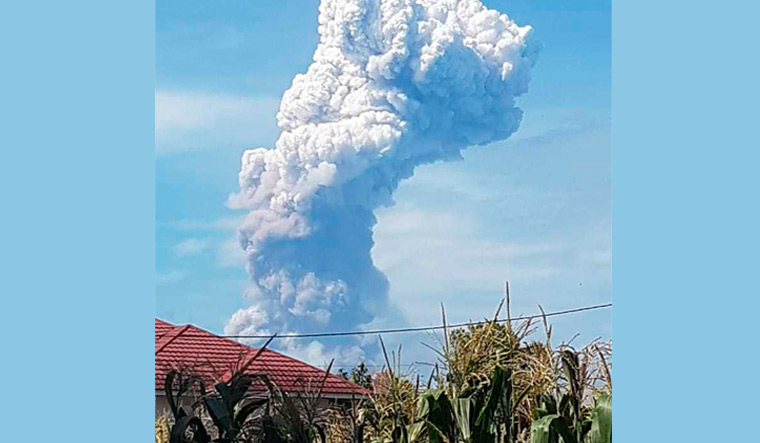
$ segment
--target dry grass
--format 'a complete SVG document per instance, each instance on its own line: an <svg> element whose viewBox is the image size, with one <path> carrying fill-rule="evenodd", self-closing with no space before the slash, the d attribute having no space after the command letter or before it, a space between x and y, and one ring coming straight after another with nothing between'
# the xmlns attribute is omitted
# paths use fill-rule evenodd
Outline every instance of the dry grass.
<svg viewBox="0 0 760 443"><path fill-rule="evenodd" d="M556 353L558 353L564 350L569 350L577 354L578 360L578 366L575 371L579 380L580 386L583 392L583 403L588 405L592 403L594 396L601 392L606 392L611 394L612 389L611 370L611 363L612 351L611 342L606 342L597 340L579 350L574 349L568 345L561 345ZM563 389L568 389L570 381L568 379L567 370L558 371L557 378L559 387Z"/></svg>
<svg viewBox="0 0 760 443"><path fill-rule="evenodd" d="M402 369L401 346L390 357L381 338L380 340L387 367L374 375L372 393L369 400L365 402L358 418L365 424L365 441L375 443L385 443L393 441L392 434L393 430L399 427L406 428L411 425L416 415L416 406L420 391L419 377L414 377L411 367L404 373Z"/></svg>
<svg viewBox="0 0 760 443"><path fill-rule="evenodd" d="M512 369L515 393L526 393L524 401L517 405L518 420L528 424L532 418L534 397L553 388L555 384L556 364L550 346L551 328L547 326L546 333L546 342L529 342L529 338L536 330L534 322L527 320L514 325L509 322L501 322L497 319L504 304L500 304L492 318L484 323L452 331L445 329L443 342L438 351L441 363L446 375L438 384L444 383L448 392L454 397L467 394L488 387L496 366ZM443 321L446 325L445 312L442 308Z"/></svg>
<svg viewBox="0 0 760 443"><path fill-rule="evenodd" d="M589 402L598 392L611 391L611 343L597 340L577 351L564 343L555 348L552 344L552 329L545 317L540 321L505 322L499 319L501 304L491 319L480 324L454 330L444 327L444 333L438 338L438 346L428 346L439 354L439 360L426 386L420 386L419 375L414 375L411 368L404 374L401 369L401 348L389 358L381 338L381 344L386 360L386 368L374 375L372 400L360 405L361 421L356 413L351 418L345 413L331 412L330 439L331 443L348 443L352 441L351 429L361 423L365 423L365 441L375 443L391 443L393 429L399 426L409 426L415 417L417 400L422 390L434 387L445 389L450 398L467 396L479 390L488 389L496 366L512 369L515 398L522 399L516 406L514 419L516 442L530 441L530 428L540 395L567 392L569 388L567 362L562 359L563 351L572 350L578 361L573 373L585 402ZM446 326L445 312L442 307L443 322ZM536 332L543 328L543 338Z"/></svg>
<svg viewBox="0 0 760 443"><path fill-rule="evenodd" d="M155 419L155 443L169 443L170 439L170 424L168 418L165 416L161 416Z"/></svg>
<svg viewBox="0 0 760 443"><path fill-rule="evenodd" d="M351 417L343 411L332 407L328 412L327 438L329 443L352 443L353 428L352 417Z"/></svg>
<svg viewBox="0 0 760 443"><path fill-rule="evenodd" d="M364 443L389 443L393 441L393 432L400 427L409 429L416 417L417 402L422 391L433 387L446 390L450 398L459 398L489 388L496 366L511 369L514 399L520 399L514 412L514 434L518 443L530 441L530 426L541 395L548 394L576 393L584 405L592 404L594 397L601 392L611 392L612 343L597 340L577 350L571 347L572 340L556 347L552 345L552 329L545 316L542 321L505 322L498 318L502 308L501 303L492 318L485 322L462 329L453 330L445 327L437 347L430 347L440 355L426 386L420 386L420 378L410 366L405 373L401 361L401 348L389 355L381 338L381 344L386 363L385 368L374 375L371 398L352 401L349 408L336 406L327 411L320 407L321 391L324 380L307 384L305 391L316 395L298 395L287 402L273 394L273 405L281 426L283 419L292 424L302 421L325 430L328 443L351 443L355 441L357 428L363 427ZM156 422L156 443L168 443L169 420L158 418ZM290 405L291 415L283 408L284 404ZM442 307L443 322L446 326L445 312ZM543 337L535 333L543 328ZM270 393L278 392L270 386Z"/></svg>
<svg viewBox="0 0 760 443"><path fill-rule="evenodd" d="M491 319L483 323L456 330L444 329L443 339L437 348L430 347L438 353L445 376L438 377L438 385L443 386L452 397L468 394L488 387L496 366L512 369L514 392L523 399L516 407L515 421L518 434L527 432L533 419L533 411L537 405L537 397L542 394L554 392L567 386L567 381L560 356L563 349L569 349L568 345L562 344L556 349L551 346L552 330L545 316L542 322L544 337L540 341L533 338L537 331L539 322L525 320L515 324L498 320L503 306L502 302ZM581 382L590 398L601 389L611 391L611 342L594 341L579 351ZM445 311L442 307L443 322L446 326Z"/></svg>

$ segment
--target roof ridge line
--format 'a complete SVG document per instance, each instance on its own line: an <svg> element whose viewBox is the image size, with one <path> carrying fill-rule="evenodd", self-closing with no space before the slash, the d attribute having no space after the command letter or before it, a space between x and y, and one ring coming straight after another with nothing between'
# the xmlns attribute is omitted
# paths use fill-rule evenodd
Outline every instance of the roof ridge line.
<svg viewBox="0 0 760 443"><path fill-rule="evenodd" d="M254 347L231 338L220 335L193 324L177 325L158 319L173 327L157 338L155 355L156 356L178 337L189 330L195 331L207 334L215 339L234 345L245 350L245 356L241 362L247 369L253 364L254 356L258 354L270 353L284 359L289 364L295 363L297 365L322 373L316 378L320 378L327 374L327 382L332 383L338 382L342 389L353 391L350 393L343 393L347 395L368 395L371 391L364 388L349 380L344 379L336 374L325 370L297 358L288 355L268 347ZM268 369L272 371L272 368L265 359L255 360ZM222 377L223 380L228 380L232 371L227 370Z"/></svg>
<svg viewBox="0 0 760 443"><path fill-rule="evenodd" d="M162 335L160 340L156 344L155 355L157 355L168 345L190 328L190 324L182 326L176 326L172 329L163 335Z"/></svg>
<svg viewBox="0 0 760 443"><path fill-rule="evenodd" d="M259 348L247 345L238 341L213 332L211 331L193 324L188 324L186 325L198 331L204 332L211 335L215 337L237 345L244 348L258 350Z"/></svg>

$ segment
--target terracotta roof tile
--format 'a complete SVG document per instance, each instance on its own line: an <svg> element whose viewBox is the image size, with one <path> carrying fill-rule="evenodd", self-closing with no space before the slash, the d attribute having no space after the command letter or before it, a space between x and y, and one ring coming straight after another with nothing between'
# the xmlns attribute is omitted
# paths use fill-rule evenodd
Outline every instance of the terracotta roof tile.
<svg viewBox="0 0 760 443"><path fill-rule="evenodd" d="M216 335L192 325L176 326L156 318L155 325L156 348L155 361L155 390L163 391L165 374L175 367L190 366L197 373L202 376L208 386L229 377L235 367L239 367L258 350ZM324 376L324 371L300 361L266 348L249 366L245 373L254 374L266 374L271 381L286 392L301 392L314 388ZM369 391L332 374L327 377L323 391L327 396L342 395L366 395ZM259 383L253 389L264 390L264 385Z"/></svg>

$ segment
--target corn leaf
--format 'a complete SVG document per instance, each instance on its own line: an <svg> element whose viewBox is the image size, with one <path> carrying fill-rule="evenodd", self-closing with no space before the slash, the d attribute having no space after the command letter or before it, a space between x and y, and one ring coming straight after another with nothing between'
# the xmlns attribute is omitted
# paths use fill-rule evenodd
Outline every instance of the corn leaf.
<svg viewBox="0 0 760 443"><path fill-rule="evenodd" d="M565 443L578 443L574 435L572 434L565 418L556 414L551 414L533 422L531 426L531 443L558 443L562 441Z"/></svg>
<svg viewBox="0 0 760 443"><path fill-rule="evenodd" d="M590 443L611 443L612 431L612 402L611 397L607 394L602 394L597 400L596 405L592 412L592 422L590 434Z"/></svg>

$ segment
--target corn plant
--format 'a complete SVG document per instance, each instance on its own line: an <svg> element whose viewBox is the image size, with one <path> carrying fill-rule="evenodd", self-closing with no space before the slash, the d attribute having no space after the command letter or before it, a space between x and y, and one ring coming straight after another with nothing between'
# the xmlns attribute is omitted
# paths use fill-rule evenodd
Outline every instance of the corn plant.
<svg viewBox="0 0 760 443"><path fill-rule="evenodd" d="M580 428L576 428L570 424L573 420L568 417L568 410L553 409L558 405L554 404L546 410L547 414L534 421L531 430L531 443L580 443L584 442L593 443L611 443L612 433L612 419L611 396L607 393L601 393L595 400L595 405L591 411L589 419L584 421Z"/></svg>
<svg viewBox="0 0 760 443"><path fill-rule="evenodd" d="M327 442L326 430L328 418L327 409L324 405L323 390L333 364L332 360L324 374L319 380L301 380L303 389L299 392L288 393L280 389L267 378L263 379L270 393L272 414L268 409L265 417L277 431L276 435L271 435L270 441L280 441L290 443L311 443L317 441L323 443Z"/></svg>
<svg viewBox="0 0 760 443"><path fill-rule="evenodd" d="M239 441L244 436L247 419L268 402L267 398L252 399L248 394L249 389L255 380L263 378L259 375L248 375L244 373L253 361L258 358L274 337L273 337L250 358L246 360L245 365L234 369L232 375L227 381L219 382L214 386L215 392L207 393L203 378L193 374L188 374L181 370L172 370L166 376L164 388L174 421L171 431L170 443L231 443ZM200 395L200 403L204 406L217 430L217 438L212 440L200 416L196 415L193 409L181 405L181 397L197 384Z"/></svg>
<svg viewBox="0 0 760 443"><path fill-rule="evenodd" d="M363 408L360 412L362 432L366 431L366 436L371 443L407 443L411 442L410 434L415 415L416 405L419 394L419 376L414 383L410 378L410 373L402 374L401 353L401 347L389 358L384 342L380 337L380 344L386 364L385 368L376 374L372 382L372 394L368 402L362 404Z"/></svg>
<svg viewBox="0 0 760 443"><path fill-rule="evenodd" d="M515 324L498 320L501 304L492 319L464 329L449 330L444 309L442 313L444 334L440 350L433 348L440 356L442 374L435 370L436 388L420 392L408 378L397 376L389 369L375 378L386 379L386 388L379 393L377 387L372 398L383 399L382 392L391 392L390 401L373 403L380 418L380 436L373 439L373 443L522 443L530 440L547 443L607 443L611 438L611 401L606 400L611 392L610 369L604 355L611 356L609 344L595 342L578 352L563 344L556 352L551 345L551 329L544 316L545 342L527 341L535 329L529 320ZM402 396L404 386L418 398L415 411L410 413ZM596 401L594 409L588 405L592 393ZM381 339L381 345L389 367L390 363ZM598 386L603 379L606 385L603 389Z"/></svg>
<svg viewBox="0 0 760 443"><path fill-rule="evenodd" d="M267 403L268 398L252 399L248 398L247 391L257 377L237 373L227 382L222 382L215 385L215 392L210 394L205 392L205 387L201 379L195 379L201 390L201 401L217 429L218 438L214 439L213 443L230 443L235 442L243 431L247 419L255 412ZM171 432L171 443L207 443L212 441L200 417L187 407L180 407L171 387L174 380L181 375L176 372L170 372L167 376L166 386L167 397L175 419L174 425Z"/></svg>
<svg viewBox="0 0 760 443"><path fill-rule="evenodd" d="M584 405L586 387L594 383L590 380L588 359L581 359L582 352L576 352L569 347L559 351L559 356L563 377L563 392L541 395L538 400L539 406L534 410L535 419L531 427L531 443L607 443L611 442L611 395L604 391L599 391L593 408ZM611 386L608 367L601 352L599 355L608 378L607 385Z"/></svg>
<svg viewBox="0 0 760 443"><path fill-rule="evenodd" d="M368 399L362 398L357 398L354 394L348 404L334 406L328 410L328 429L327 431L329 443L364 443L365 431L368 422L368 418L374 410ZM371 389L371 377L370 382L367 386Z"/></svg>
<svg viewBox="0 0 760 443"><path fill-rule="evenodd" d="M445 389L430 390L422 394L419 401L416 422L423 425L425 436L424 441L431 443L449 442L478 443L510 443L514 441L513 425L516 405L523 400L528 390L515 395L511 369L497 366L488 385L469 391L460 391L458 395L451 396ZM424 431L420 429L419 436Z"/></svg>
<svg viewBox="0 0 760 443"><path fill-rule="evenodd" d="M188 372L184 369L175 369L166 374L165 380L164 389L170 409L174 418L174 423L172 426L170 434L170 443L208 443L211 439L201 419L195 415L193 409L186 406L182 406L182 399L191 389L196 384L201 396L205 396L206 392L204 383L201 377Z"/></svg>
<svg viewBox="0 0 760 443"><path fill-rule="evenodd" d="M590 434L589 443L611 443L612 433L612 399L610 394L606 393L601 393L595 400L596 404L592 412L592 424Z"/></svg>

